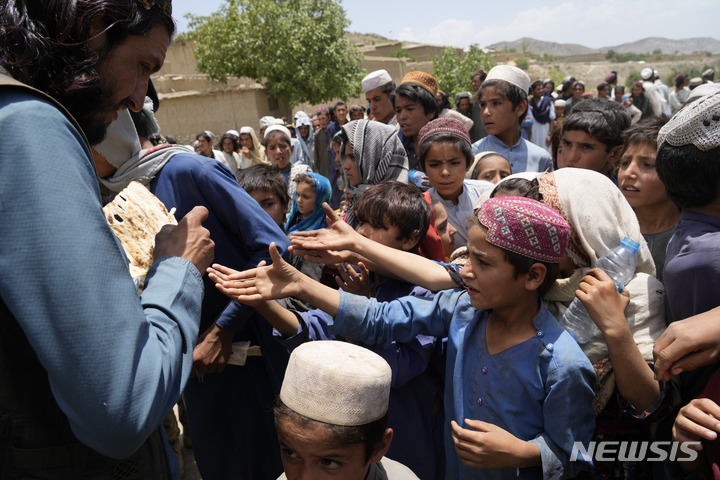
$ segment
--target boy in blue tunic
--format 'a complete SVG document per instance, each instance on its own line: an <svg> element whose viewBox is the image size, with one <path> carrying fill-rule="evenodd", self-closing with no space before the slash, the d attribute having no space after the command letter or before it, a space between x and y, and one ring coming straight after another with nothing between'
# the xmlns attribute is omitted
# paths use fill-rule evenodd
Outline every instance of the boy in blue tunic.
<svg viewBox="0 0 720 480"><path fill-rule="evenodd" d="M448 338L445 398L446 417L451 421L446 427L447 478L567 478L590 466L590 460L569 461L575 441L587 445L593 434L594 419L591 407L594 373L591 365L578 346L541 303L541 297L555 281L571 228L557 212L533 200L516 197L490 199L483 204L469 233L469 261L461 271L462 289L440 291L433 299L407 297L384 303L322 288L293 270L271 249L274 265L240 273L221 273L216 266L210 273L221 291L243 301L275 298L286 295L297 295L335 317L329 332L370 343L388 344L392 340L405 341L420 333Z"/></svg>

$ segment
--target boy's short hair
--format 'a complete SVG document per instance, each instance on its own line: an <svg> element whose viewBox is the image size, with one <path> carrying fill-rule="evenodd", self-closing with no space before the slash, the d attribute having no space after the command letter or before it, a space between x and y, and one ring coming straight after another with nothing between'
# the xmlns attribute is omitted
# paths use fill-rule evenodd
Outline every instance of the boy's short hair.
<svg viewBox="0 0 720 480"><path fill-rule="evenodd" d="M574 105L569 115L565 118L562 129L563 134L567 131L582 131L606 145L606 153L615 147L623 144L622 132L631 126L631 118L622 105L618 103L599 98L586 99Z"/></svg>
<svg viewBox="0 0 720 480"><path fill-rule="evenodd" d="M355 201L353 210L357 223L366 223L376 228L386 228L393 225L397 227L399 232L399 240L407 239L414 235L418 236L417 243L410 249L413 250L422 243L429 227L432 216L432 211L421 191L415 185L396 181L391 181L371 186L360 194Z"/></svg>
<svg viewBox="0 0 720 480"><path fill-rule="evenodd" d="M393 106L395 105L395 98L398 96L403 96L422 105L425 114L434 113L434 117L437 116L439 108L437 100L429 91L417 85L409 83L403 83L398 86L395 92L395 97L392 98Z"/></svg>
<svg viewBox="0 0 720 480"><path fill-rule="evenodd" d="M496 93L510 101L512 105L513 109L517 108L523 101L527 102L528 92L524 92L518 87L506 81L498 79L491 79L484 82L479 91L479 98L482 99L482 92L487 88L494 87ZM518 123L521 123L528 111L528 107L527 104L522 114L518 119Z"/></svg>
<svg viewBox="0 0 720 480"><path fill-rule="evenodd" d="M631 145L637 144L639 143L651 145L657 149L657 140L660 129L667 123L668 118L664 116L660 117L652 117L641 121L634 125L633 125L623 132L624 146L624 151Z"/></svg>
<svg viewBox="0 0 720 480"><path fill-rule="evenodd" d="M239 184L246 192L250 193L256 190L265 190L274 194L280 201L284 209L287 210L290 200L287 185L283 176L277 167L267 164L256 164L244 169L239 170L235 176Z"/></svg>
<svg viewBox="0 0 720 480"><path fill-rule="evenodd" d="M699 98L682 109L661 129L658 135L659 148L656 160L656 169L659 177L665 186L669 198L681 209L704 206L718 198L718 187L720 180L720 92Z"/></svg>
<svg viewBox="0 0 720 480"><path fill-rule="evenodd" d="M473 161L474 157L471 144L453 135L440 133L432 136L428 139L430 141L424 141L421 145L418 153L419 163L422 170L425 170L425 158L429 149L434 145L444 143L454 147L464 155L466 160L466 168L469 168Z"/></svg>

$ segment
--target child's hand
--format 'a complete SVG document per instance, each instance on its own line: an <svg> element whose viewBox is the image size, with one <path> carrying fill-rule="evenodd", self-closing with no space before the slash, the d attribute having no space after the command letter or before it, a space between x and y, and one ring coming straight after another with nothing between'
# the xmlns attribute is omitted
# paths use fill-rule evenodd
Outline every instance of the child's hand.
<svg viewBox="0 0 720 480"><path fill-rule="evenodd" d="M214 264L208 270L209 278L216 283L216 288L229 297L244 303L250 303L265 300L269 300L297 296L301 290L301 282L303 275L282 259L274 242L269 245L269 251L273 264L267 267L265 261L260 262L257 268L240 272L218 264Z"/></svg>
<svg viewBox="0 0 720 480"><path fill-rule="evenodd" d="M627 291L619 293L613 280L602 269L591 269L581 280L579 288L576 292L576 296L581 300L593 320L601 331L606 335L629 329L624 312L630 301Z"/></svg>
<svg viewBox="0 0 720 480"><path fill-rule="evenodd" d="M720 432L720 407L713 401L707 398L702 398L698 399L694 399L680 410L675 420L672 431L673 435L673 440L680 442L698 442L703 439L708 440L715 440L718 436L717 432ZM702 446L699 444L689 446L696 450L701 450Z"/></svg>
<svg viewBox="0 0 720 480"><path fill-rule="evenodd" d="M369 271L361 261L357 264L360 270L359 274L351 265L346 263L339 268L339 276L335 277L337 284L346 292L371 298L372 294L369 277Z"/></svg>
<svg viewBox="0 0 720 480"><path fill-rule="evenodd" d="M477 420L465 419L465 424L471 428L465 429L459 426L455 421L451 421L452 437L456 451L464 465L471 468L516 468L540 465L540 449L535 445L521 440L501 428L489 423Z"/></svg>
<svg viewBox="0 0 720 480"><path fill-rule="evenodd" d="M356 258L351 250L360 236L353 228L339 217L328 204L324 202L323 207L329 228L311 231L294 232L290 237L291 245L290 249L294 254L314 263L321 263L335 265L345 262L352 262Z"/></svg>

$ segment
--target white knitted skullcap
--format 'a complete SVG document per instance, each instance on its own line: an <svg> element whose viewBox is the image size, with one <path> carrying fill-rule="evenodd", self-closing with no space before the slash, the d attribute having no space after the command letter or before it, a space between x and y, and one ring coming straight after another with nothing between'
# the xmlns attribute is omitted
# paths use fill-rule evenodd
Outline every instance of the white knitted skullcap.
<svg viewBox="0 0 720 480"><path fill-rule="evenodd" d="M364 92L366 93L371 90L381 87L393 81L387 70L381 69L372 72L363 78L361 83Z"/></svg>
<svg viewBox="0 0 720 480"><path fill-rule="evenodd" d="M491 69L488 73L485 81L492 80L503 80L518 87L523 92L527 95L531 84L530 78L526 72L516 67L508 65L497 65Z"/></svg>
<svg viewBox="0 0 720 480"><path fill-rule="evenodd" d="M641 71L641 76L643 80L649 80L653 75L653 71L651 68L647 67Z"/></svg>
<svg viewBox="0 0 720 480"><path fill-rule="evenodd" d="M280 392L280 400L290 409L311 419L334 425L351 426L364 425L380 419L387 413L391 382L391 369L385 360L375 353L365 348L344 341L315 341L302 344L292 352Z"/></svg>
<svg viewBox="0 0 720 480"><path fill-rule="evenodd" d="M268 137L271 132L276 131L280 131L286 135L289 141L292 137L292 136L289 130L285 126L281 125L273 124L275 125L271 125L265 130L264 134L264 138L266 141Z"/></svg>
<svg viewBox="0 0 720 480"><path fill-rule="evenodd" d="M247 126L243 126L240 130L240 134L251 134L252 132L251 127Z"/></svg>
<svg viewBox="0 0 720 480"><path fill-rule="evenodd" d="M232 135L236 137L239 137L239 132L231 129L226 132L226 134Z"/></svg>
<svg viewBox="0 0 720 480"><path fill-rule="evenodd" d="M277 123L275 117L271 116L263 116L265 117L260 118L259 123L260 129L266 128Z"/></svg>
<svg viewBox="0 0 720 480"><path fill-rule="evenodd" d="M708 151L720 146L720 91L713 94L705 96L689 104L678 112L669 122L662 127L658 135L658 148L664 141L673 146L693 145L702 151Z"/></svg>

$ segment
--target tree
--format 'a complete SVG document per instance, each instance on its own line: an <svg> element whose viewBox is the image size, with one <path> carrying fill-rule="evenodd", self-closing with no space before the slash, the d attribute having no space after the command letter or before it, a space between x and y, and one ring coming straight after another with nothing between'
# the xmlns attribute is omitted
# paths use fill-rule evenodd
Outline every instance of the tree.
<svg viewBox="0 0 720 480"><path fill-rule="evenodd" d="M516 66L521 69L527 71L528 71L529 67L529 61L527 58L521 57L517 57L514 61Z"/></svg>
<svg viewBox="0 0 720 480"><path fill-rule="evenodd" d="M454 48L445 48L440 55L433 57L433 74L438 82L439 88L453 96L458 93L471 90L471 83L470 76L478 69L484 69L486 72L495 65L494 57L490 54L484 51L474 43L463 56L459 56Z"/></svg>
<svg viewBox="0 0 720 480"><path fill-rule="evenodd" d="M225 81L228 75L252 78L266 87L270 96L283 99L292 106L305 102L315 104L338 98L360 95L361 80L365 73L359 66L362 56L346 37L345 30L349 25L344 9L337 2L330 0L225 0L219 11L207 17L189 15L190 38L195 41L195 55L198 61L198 70L211 78Z"/></svg>

